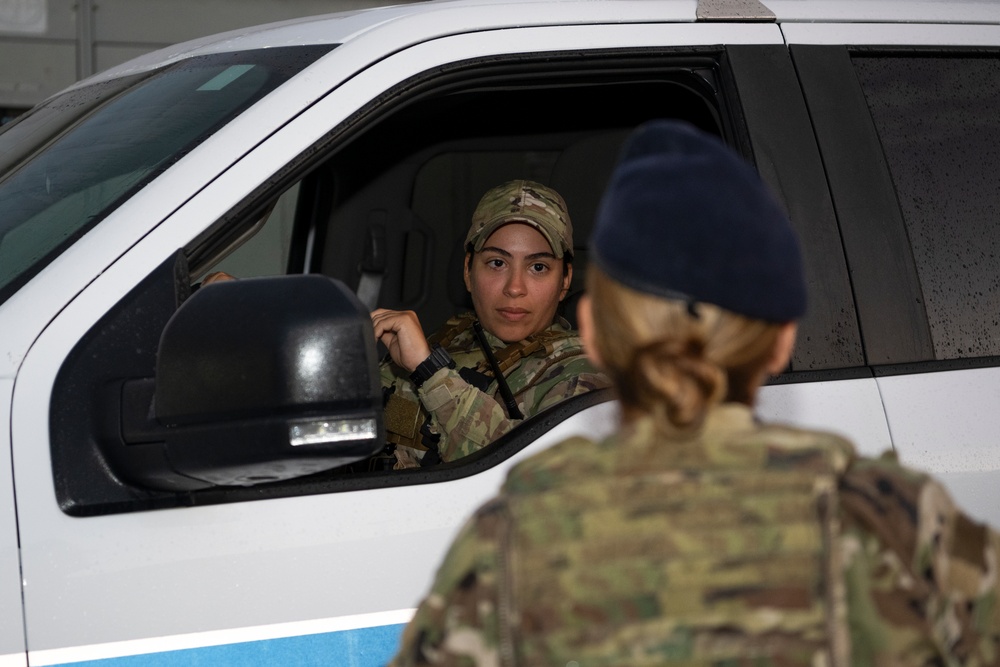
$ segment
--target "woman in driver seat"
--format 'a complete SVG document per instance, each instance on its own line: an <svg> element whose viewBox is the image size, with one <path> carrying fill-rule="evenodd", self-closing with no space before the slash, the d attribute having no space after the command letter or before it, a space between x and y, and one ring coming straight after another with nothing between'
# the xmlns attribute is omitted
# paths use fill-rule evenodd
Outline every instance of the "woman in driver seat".
<svg viewBox="0 0 1000 667"><path fill-rule="evenodd" d="M579 336L556 311L572 283L572 224L563 198L554 190L536 182L515 179L491 189L479 200L465 242L464 280L475 310L451 319L433 335L426 339L417 315L413 311L376 310L371 314L376 337L388 348L391 360L382 366L382 383L387 392L386 423L389 441L395 445L395 468L408 468L461 458L481 449L525 419L572 396L607 386L608 382L585 357Z"/></svg>

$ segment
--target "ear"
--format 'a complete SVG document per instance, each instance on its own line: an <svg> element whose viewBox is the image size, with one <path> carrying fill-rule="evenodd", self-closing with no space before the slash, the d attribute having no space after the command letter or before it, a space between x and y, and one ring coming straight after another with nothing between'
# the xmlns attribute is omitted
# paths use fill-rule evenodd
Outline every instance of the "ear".
<svg viewBox="0 0 1000 667"><path fill-rule="evenodd" d="M563 277L562 286L559 299L561 301L565 298L567 294L572 281L573 271L573 264L568 262L566 264L566 272ZM563 262L567 261L564 257Z"/></svg>
<svg viewBox="0 0 1000 667"><path fill-rule="evenodd" d="M463 273L465 286L468 292L472 293L470 270L473 253L467 252L465 256Z"/></svg>
<svg viewBox="0 0 1000 667"><path fill-rule="evenodd" d="M580 336L582 340L585 353L594 366L598 368L603 368L602 361L596 347L594 336L594 328L592 308L592 302L589 295L585 294L580 297L577 308L577 320Z"/></svg>
<svg viewBox="0 0 1000 667"><path fill-rule="evenodd" d="M775 375L779 374L785 370L789 363L793 352L797 334L798 323L794 322L789 322L781 326L770 358L765 369L769 375Z"/></svg>

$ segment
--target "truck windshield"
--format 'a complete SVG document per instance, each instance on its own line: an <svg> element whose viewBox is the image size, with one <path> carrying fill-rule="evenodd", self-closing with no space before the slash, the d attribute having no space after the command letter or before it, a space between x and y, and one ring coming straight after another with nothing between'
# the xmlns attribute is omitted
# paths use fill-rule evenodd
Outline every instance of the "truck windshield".
<svg viewBox="0 0 1000 667"><path fill-rule="evenodd" d="M0 141L0 304L74 241L151 180L240 113L334 47L326 46L286 47L194 57L148 73L91 85L64 93L39 106L2 129Z"/></svg>

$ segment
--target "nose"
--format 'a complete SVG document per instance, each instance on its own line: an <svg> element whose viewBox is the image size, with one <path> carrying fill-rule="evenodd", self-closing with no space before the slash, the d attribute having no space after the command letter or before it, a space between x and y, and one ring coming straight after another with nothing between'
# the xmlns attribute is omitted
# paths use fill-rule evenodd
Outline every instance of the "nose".
<svg viewBox="0 0 1000 667"><path fill-rule="evenodd" d="M522 272L514 271L510 273L504 287L504 296L513 297L523 296L526 292L526 283L524 277L521 273Z"/></svg>

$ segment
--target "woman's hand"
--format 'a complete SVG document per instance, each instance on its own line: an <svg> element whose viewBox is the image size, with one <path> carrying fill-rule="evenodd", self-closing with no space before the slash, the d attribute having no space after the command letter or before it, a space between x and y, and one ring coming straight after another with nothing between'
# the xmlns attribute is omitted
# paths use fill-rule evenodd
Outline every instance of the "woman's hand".
<svg viewBox="0 0 1000 667"><path fill-rule="evenodd" d="M217 282L235 280L237 279L233 276L224 272L214 272L205 276L201 282L201 286L205 286Z"/></svg>
<svg viewBox="0 0 1000 667"><path fill-rule="evenodd" d="M431 351L416 313L412 311L397 311L385 309L376 309L371 314L375 337L385 345L393 361L408 372L412 373L416 367L430 356Z"/></svg>

